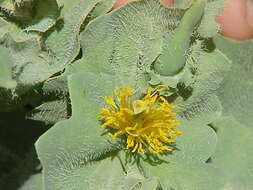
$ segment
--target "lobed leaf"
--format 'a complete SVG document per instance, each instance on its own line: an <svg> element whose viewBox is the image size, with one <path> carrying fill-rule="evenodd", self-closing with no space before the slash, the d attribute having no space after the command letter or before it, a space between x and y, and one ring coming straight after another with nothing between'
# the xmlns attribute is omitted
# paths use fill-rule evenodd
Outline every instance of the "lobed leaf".
<svg viewBox="0 0 253 190"><path fill-rule="evenodd" d="M114 88L115 84L114 78L115 77L103 74L97 75L89 73L78 73L69 77L69 87L72 106L72 117L68 120L59 122L45 134L40 137L36 144L36 148L44 170L45 187L52 189L61 189L66 186L67 183L74 184L70 181L75 180L76 175L85 179L86 174L89 161L96 160L109 153L118 149L117 146L118 141L110 142L111 138L102 135L103 131L98 120L99 109L102 105L102 97L105 95L110 95ZM78 180L74 187L82 186L84 185L83 180Z"/></svg>
<svg viewBox="0 0 253 190"><path fill-rule="evenodd" d="M64 16L63 28L58 30L58 29L54 30L45 40L45 44L47 48L55 57L56 58L54 68L52 73L51 71L51 75L60 71L67 65L74 61L80 50L79 37L80 28L87 16L99 1L100 0L90 0L88 1L81 1L77 4L67 13Z"/></svg>
<svg viewBox="0 0 253 190"><path fill-rule="evenodd" d="M225 37L217 36L214 39L216 46L225 53L232 62L231 66L231 70L227 73L222 83L218 93L223 109L223 116L231 116L241 123L248 127L252 127L253 117L252 119L253 96L253 61L252 63L253 56L251 50L253 47L253 41L251 40L243 42L236 41L224 38Z"/></svg>
<svg viewBox="0 0 253 190"><path fill-rule="evenodd" d="M221 114L221 106L219 101L216 95L218 87L219 88L222 81L225 73L230 69L230 62L228 58L222 53L218 50L214 50L214 51L210 53L206 53L202 52L196 58L193 53L193 58L195 61L193 68L195 71L195 81L190 86L192 93L189 97L184 100L179 100L174 103L179 103L183 107L179 114L182 118L190 120L196 118L202 119L210 122L214 119ZM213 116L208 116L208 113L213 113Z"/></svg>
<svg viewBox="0 0 253 190"><path fill-rule="evenodd" d="M88 70L96 73L103 72L115 74L123 84L127 84L136 87L141 88L146 87L146 83L145 74L150 71L151 65L161 51L163 40L164 37L174 29L182 15L180 11L170 10L163 7L156 1L147 0L144 1L129 3L125 6L110 13L91 22L81 34L81 43L83 55L83 59L79 63L79 65L74 65L75 70Z"/></svg>
<svg viewBox="0 0 253 190"><path fill-rule="evenodd" d="M176 139L176 150L167 156L161 157L162 164L158 164L152 165L148 162L144 162L143 164L145 175L149 177L153 177L159 180L163 188L169 187L173 189L180 190L209 190L218 189L222 184L222 176L218 176L219 170L211 165L206 163L207 159L212 155L215 149L217 141L217 137L215 133L212 129L207 126L189 122L186 122L178 128L183 131L183 134Z"/></svg>
<svg viewBox="0 0 253 190"><path fill-rule="evenodd" d="M212 162L214 166L220 168L221 172L220 172L219 176L223 176L224 180L223 189L236 190L248 190L253 188L253 180L252 182L253 174L253 159L252 161L253 153L253 148L252 137L253 133L251 128L249 128L236 120L236 118L228 117L224 117L213 123L213 125L218 131L218 137L219 139L216 150L212 158Z"/></svg>

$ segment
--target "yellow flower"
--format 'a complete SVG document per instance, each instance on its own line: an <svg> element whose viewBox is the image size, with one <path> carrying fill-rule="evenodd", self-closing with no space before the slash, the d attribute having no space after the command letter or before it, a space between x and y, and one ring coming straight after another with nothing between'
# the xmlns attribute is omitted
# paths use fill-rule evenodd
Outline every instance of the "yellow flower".
<svg viewBox="0 0 253 190"><path fill-rule="evenodd" d="M175 142L175 137L183 133L175 128L179 125L179 121L175 119L176 114L171 111L177 106L172 105L163 97L158 94L164 89L157 90L153 92L149 89L144 97L138 100L134 100L134 93L132 87L121 87L115 89L113 97L104 97L107 107L102 109L101 107L99 119L104 122L102 126L111 129L111 133L107 133L114 138L125 135L127 139L126 144L127 144L126 149L132 149L132 152L144 152L148 150L152 153L162 153L165 151L172 151L172 147L168 144Z"/></svg>

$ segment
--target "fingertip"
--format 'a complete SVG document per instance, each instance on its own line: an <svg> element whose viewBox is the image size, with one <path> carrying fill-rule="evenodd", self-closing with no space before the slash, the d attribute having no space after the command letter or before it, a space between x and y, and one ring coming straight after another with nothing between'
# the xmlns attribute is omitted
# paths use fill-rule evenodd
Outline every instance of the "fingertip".
<svg viewBox="0 0 253 190"><path fill-rule="evenodd" d="M115 4L113 5L112 10L113 10L122 6L126 4L129 0L117 0Z"/></svg>
<svg viewBox="0 0 253 190"><path fill-rule="evenodd" d="M165 6L165 7L169 7L173 5L174 1L175 0L159 0L161 4Z"/></svg>
<svg viewBox="0 0 253 190"><path fill-rule="evenodd" d="M253 14L252 15L248 14L248 9L247 1L251 1L249 0L230 0L226 3L224 11L216 18L217 23L219 23L221 28L220 29L220 33L224 35L225 36L238 40L245 40L249 39L253 37L253 22L251 26L250 21L248 20L253 21Z"/></svg>

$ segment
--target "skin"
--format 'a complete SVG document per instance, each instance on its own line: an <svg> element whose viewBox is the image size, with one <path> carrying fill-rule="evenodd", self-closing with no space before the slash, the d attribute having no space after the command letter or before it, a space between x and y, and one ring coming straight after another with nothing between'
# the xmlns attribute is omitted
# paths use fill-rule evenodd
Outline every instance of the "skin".
<svg viewBox="0 0 253 190"><path fill-rule="evenodd" d="M253 38L253 1L251 0L229 0L226 5L225 9L224 10L216 19L216 20L220 25L221 23L221 33L226 36L232 38L239 40L244 40L248 39Z"/></svg>
<svg viewBox="0 0 253 190"><path fill-rule="evenodd" d="M236 40L245 40L253 38L253 0L228 0L226 4L225 8L221 14L216 18L216 22L220 24L220 33L226 36ZM124 4L134 0L118 0L114 5L112 9L112 10L124 5ZM160 0L161 4L168 7L172 5L173 5L173 0Z"/></svg>

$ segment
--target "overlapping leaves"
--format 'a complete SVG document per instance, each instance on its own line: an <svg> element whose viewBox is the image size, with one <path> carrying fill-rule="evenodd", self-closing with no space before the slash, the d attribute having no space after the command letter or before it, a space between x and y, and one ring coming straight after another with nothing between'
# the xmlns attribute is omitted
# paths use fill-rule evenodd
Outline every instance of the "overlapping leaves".
<svg viewBox="0 0 253 190"><path fill-rule="evenodd" d="M207 1L204 15L199 27L191 37L191 43L182 56L186 56L186 62L181 72L174 76L161 76L153 70L153 65L166 43L174 36L183 14L193 1L176 1L175 7L184 9L168 9L159 5L156 1L148 0L131 3L106 15L115 0L102 1L96 0L63 2L52 0L38 1L36 13L32 19L20 20L21 16L10 23L0 19L0 38L3 46L0 63L6 69L0 79L1 92L0 105L5 108L23 101L29 91L33 91L43 96L45 103L35 109L31 115L33 119L45 121L49 124L57 123L37 141L36 148L43 167L43 172L32 177L20 188L27 189L41 186L42 181L44 189L66 190L73 189L108 189L131 190L138 189L153 190L157 188L183 190L252 189L252 162L250 158L252 151L250 140L252 121L251 113L252 85L251 80L252 69L250 49L252 45L251 41L239 43L215 36L214 44L204 37L213 37L217 32L218 27L214 21L224 2L223 0ZM103 96L112 94L114 87L131 84L141 96L147 87L165 87L169 90L164 94L169 100L180 105L178 117L181 122L180 129L185 133L177 139L176 150L166 156L159 156L158 163L153 163L143 155L140 162L130 163L126 158L128 154L120 140L113 140L105 135L98 119L99 108L103 106ZM20 22L28 33L23 31L12 22ZM13 79L18 82L16 88L10 85ZM222 114L228 116L215 122ZM10 67L8 56L14 66ZM239 162L240 168L233 165ZM232 68L229 72L230 62L232 62Z"/></svg>
<svg viewBox="0 0 253 190"><path fill-rule="evenodd" d="M90 188L93 178L104 178L107 174L107 164L114 164L115 160L114 155L122 147L114 145L120 143L104 136L98 120L98 112L101 105L103 96L110 95L116 86L129 85L136 87L140 94L149 84L145 77L163 45L163 37L168 37L167 30L173 31L177 20L172 21L164 25L158 25L160 19L164 19L164 15L174 14L175 19L181 18L181 14L161 7L152 1L146 1L130 4L112 13L99 18L90 23L81 35L81 42L83 50L83 58L68 68L65 75L69 75L68 84L72 108L72 118L58 123L37 141L37 151L44 167L45 184L47 188L60 189L69 188L78 189L82 187ZM215 150L217 138L215 132L207 125L216 117L220 115L221 109L218 98L204 100L209 103L206 110L201 108L207 104L195 104L196 109L192 108L192 112L199 118L191 121L192 117L181 118L182 125L181 127L185 134L177 139L177 146L179 150L174 152L165 159L170 163L155 166L151 166L149 162L144 162L141 166L144 172L139 171L139 178L120 167L119 163L115 165L116 169L111 172L112 177L105 182L99 179L92 187L101 188L102 184L105 188L112 187L117 183L117 189L143 188L146 184L145 177L158 179L159 183L153 182L154 188L160 183L164 189L169 188L183 189L187 186L191 189L209 189L221 187L223 182L217 177L219 170L206 162ZM213 96L222 79L221 74L228 69L228 62L226 57L218 51L211 53L205 53L200 49L201 57L194 57L196 62L197 74L191 86L194 91L190 105L194 106L194 100L203 99ZM117 178L125 174L137 183L132 186L124 186L125 177ZM99 174L90 171L99 170ZM125 161L123 156L123 167ZM175 17L176 13L180 16ZM220 65L216 65L220 61Z"/></svg>
<svg viewBox="0 0 253 190"><path fill-rule="evenodd" d="M110 95L116 85L118 80L113 77L106 74L94 74L85 72L72 75L69 79L70 96L72 101L72 108L73 114L71 119L60 122L41 137L37 144L37 151L44 167L45 183L47 188L62 189L70 184L77 189L85 183L82 179L87 179L86 173L89 168L95 164L103 164L105 161L98 162L98 160L109 156L107 155L121 147L115 146L120 142L113 141L102 135L103 131L98 120L98 110L102 105L102 97L106 95ZM182 128L186 136L179 137L177 143L181 153L169 156L174 163L173 159L177 161L185 158L185 160L178 163L189 164L189 173L193 164L202 164L205 168L205 162L213 151L216 143L216 135L209 126L194 125L189 122L185 122L187 126ZM107 176L106 169L99 173ZM114 183L115 178L109 179L108 183ZM156 166L155 170L164 171ZM96 185L101 185L102 181L98 181ZM118 180L118 183L123 183L122 181ZM197 181L192 181L194 185ZM123 168L120 172L124 173ZM114 171L119 173L118 169ZM54 136L58 136L57 140ZM110 160L114 158L106 158ZM163 178L168 174L164 174ZM80 92L80 86L82 90ZM189 128L191 125L192 129ZM95 174L93 177L96 178ZM207 178L202 179L206 180Z"/></svg>
<svg viewBox="0 0 253 190"><path fill-rule="evenodd" d="M63 21L64 22L57 20L60 13L60 8L55 0L50 0L46 1L39 1L33 5L36 10L35 16L30 16L33 18L27 23L23 23L22 20L15 20L15 23L1 20L1 43L8 49L12 64L8 66L12 68L12 78L17 81L17 85L14 91L10 92L4 89L0 89L0 90L3 95L0 99L1 102L7 101L7 103L2 103L1 109L4 110L14 109L18 106L25 104L28 96L33 96L34 94L29 92L36 90L37 86L49 79L52 76L60 72L69 64L73 61L80 51L80 45L78 37L82 25L90 12L99 1L81 1L67 12L64 16ZM21 14L25 11L21 5L20 10L13 5L13 13L17 12ZM96 13L98 16L106 7ZM53 45L58 44L57 48ZM20 25L25 29L21 29Z"/></svg>

